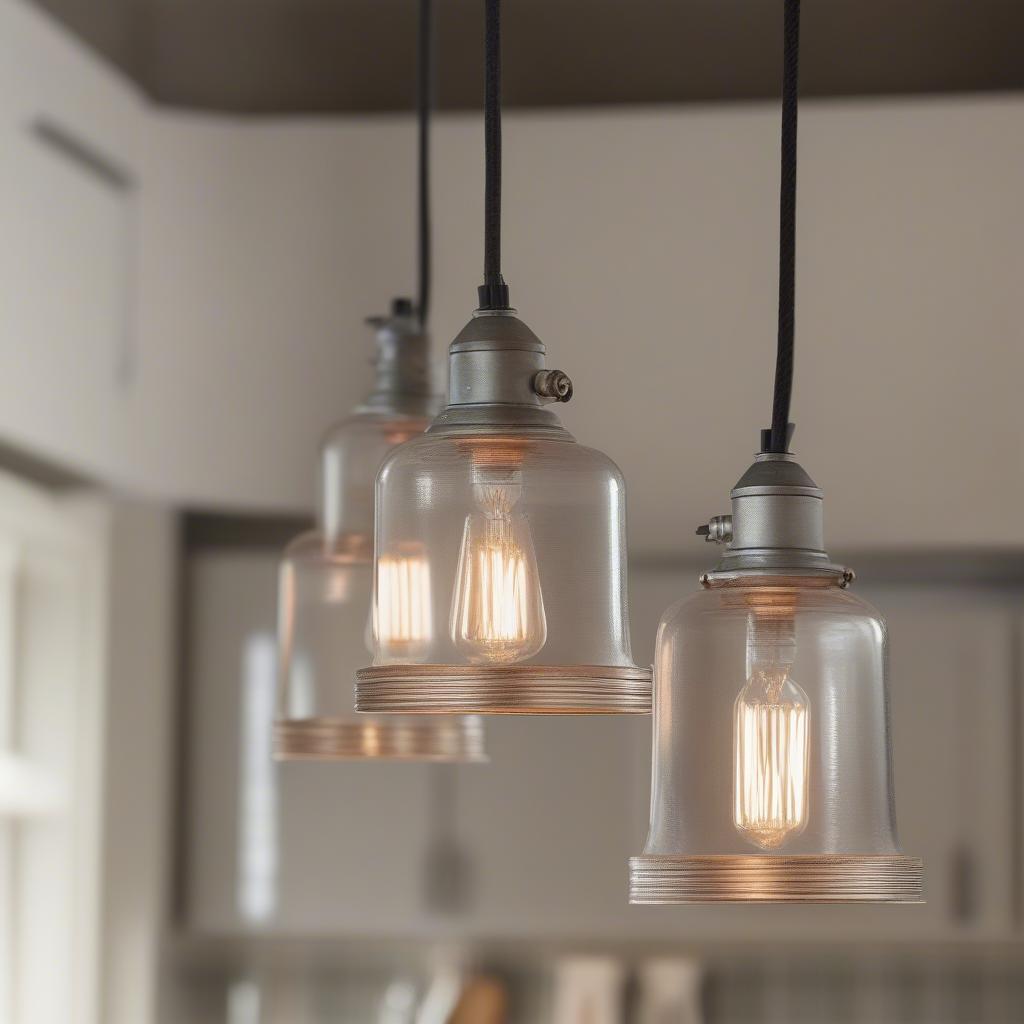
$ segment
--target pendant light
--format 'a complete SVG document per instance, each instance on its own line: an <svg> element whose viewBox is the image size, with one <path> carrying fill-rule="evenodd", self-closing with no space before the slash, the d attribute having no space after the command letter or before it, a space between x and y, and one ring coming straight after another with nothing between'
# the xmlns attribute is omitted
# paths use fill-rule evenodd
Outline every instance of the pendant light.
<svg viewBox="0 0 1024 1024"><path fill-rule="evenodd" d="M485 149L485 264L478 310L449 348L449 404L423 435L394 450L383 464L377 484L374 663L358 673L356 707L368 712L610 713L650 711L650 672L632 663L627 614L624 485L619 469L603 454L577 444L548 406L571 398L573 385L563 372L545 369L545 346L512 310L500 265L501 160L499 0L486 0ZM423 586L412 606L398 584L413 578Z"/></svg>
<svg viewBox="0 0 1024 1024"><path fill-rule="evenodd" d="M369 635L373 568L374 480L381 462L392 448L423 432L437 406L429 380L429 340L425 329L430 295L429 143L431 0L421 0L418 85L419 165L419 309L406 299L395 300L389 316L369 319L376 332L376 383L373 391L354 413L330 430L320 451L320 491L316 529L293 540L282 557L279 587L279 693L274 752L279 759L484 761L482 722L474 716L390 717L379 719L355 715L352 686L355 668L365 660ZM402 621L412 634L422 626L416 601L424 581L411 561L403 577L394 581L412 617Z"/></svg>
<svg viewBox="0 0 1024 1024"><path fill-rule="evenodd" d="M922 863L901 854L896 834L888 715L886 627L878 612L848 591L854 573L832 562L824 551L822 493L789 452L789 411L793 369L795 217L799 0L785 0L778 358L772 428L762 434L762 450L731 492L732 515L716 517L697 532L726 548L718 566L701 577L702 592L667 609L659 627L655 660L654 739L650 830L644 854L630 861L631 903L766 902L920 902L922 895Z"/></svg>

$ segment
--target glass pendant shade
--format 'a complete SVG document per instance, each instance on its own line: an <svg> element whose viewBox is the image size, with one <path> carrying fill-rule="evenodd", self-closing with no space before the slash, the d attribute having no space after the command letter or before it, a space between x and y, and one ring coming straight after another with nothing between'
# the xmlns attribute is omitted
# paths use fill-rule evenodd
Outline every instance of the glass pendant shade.
<svg viewBox="0 0 1024 1024"><path fill-rule="evenodd" d="M357 708L374 712L602 713L650 710L650 674L632 663L627 612L624 485L617 467L600 452L578 445L543 402L547 396L570 393L566 376L543 368L544 346L510 310L478 314L451 346L450 405L423 434L395 449L386 459L377 481L374 665L358 673Z"/></svg>
<svg viewBox="0 0 1024 1024"><path fill-rule="evenodd" d="M853 575L829 563L820 543L820 491L789 456L762 456L733 492L734 514L711 523L731 549L717 569L703 578L703 591L670 607L661 620L656 645L651 823L644 854L631 860L631 903L763 902L915 902L921 900L921 861L903 856L897 839L888 711L886 629L880 614L846 589Z"/></svg>
<svg viewBox="0 0 1024 1024"><path fill-rule="evenodd" d="M279 575L279 644L280 680L274 751L280 759L391 759L471 761L484 759L482 722L474 717L430 716L373 718L355 713L353 689L356 669L365 662L372 635L374 480L381 462L392 448L422 433L428 423L431 406L426 342L407 306L399 305L391 318L376 322L378 353L376 390L356 412L331 430L321 448L321 488L317 528L295 539L284 552ZM418 633L418 587L413 559L393 581L397 618L394 626L411 637Z"/></svg>

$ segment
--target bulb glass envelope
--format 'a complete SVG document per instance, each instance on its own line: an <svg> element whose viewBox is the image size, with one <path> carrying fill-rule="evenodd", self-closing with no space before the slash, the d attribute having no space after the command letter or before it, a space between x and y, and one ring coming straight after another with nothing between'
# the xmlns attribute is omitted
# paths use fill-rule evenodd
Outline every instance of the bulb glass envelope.
<svg viewBox="0 0 1024 1024"><path fill-rule="evenodd" d="M321 448L321 489L317 528L295 539L284 552L279 574L279 693L274 750L278 758L315 760L370 759L469 761L484 760L482 724L478 717L372 717L355 714L353 689L356 669L365 662L371 627L374 477L389 450L421 433L429 422L430 405L426 341L408 310L400 307L395 316L377 322L377 389L355 413L331 430Z"/></svg>
<svg viewBox="0 0 1024 1024"><path fill-rule="evenodd" d="M632 663L626 594L625 493L621 473L604 454L577 444L546 405L536 377L545 375L542 343L511 311L478 313L451 346L450 404L425 433L391 452L377 480L374 666L359 672L356 707L371 712L594 713L646 712L650 706L650 673ZM404 608L396 599L396 581L417 581L415 602Z"/></svg>
<svg viewBox="0 0 1024 1024"><path fill-rule="evenodd" d="M829 563L820 543L821 493L789 457L770 456L733 491L733 546L717 569L703 578L703 591L670 607L661 620L656 644L651 822L644 854L631 860L630 897L632 903L766 902L916 902L921 899L922 868L919 860L903 856L897 839L888 711L886 629L879 612L847 590L852 575Z"/></svg>

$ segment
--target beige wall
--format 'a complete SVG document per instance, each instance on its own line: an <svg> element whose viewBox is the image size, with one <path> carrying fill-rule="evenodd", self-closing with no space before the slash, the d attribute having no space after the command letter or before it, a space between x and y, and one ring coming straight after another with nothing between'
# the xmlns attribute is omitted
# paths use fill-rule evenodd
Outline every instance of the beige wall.
<svg viewBox="0 0 1024 1024"><path fill-rule="evenodd" d="M796 450L831 497L827 515L834 544L862 545L1024 543L1021 413L1017 396L1024 357L1020 343L1023 213L1018 191L1024 168L1024 100L991 99L805 104L801 122ZM692 545L691 530L702 517L723 510L728 489L744 468L769 417L775 324L777 217L777 112L771 105L567 114L509 114L506 132L505 269L516 305L549 345L551 362L572 372L578 392L564 419L581 441L606 449L627 473L633 546L653 552ZM284 442L313 444L321 421L353 400L364 380L367 339L357 321L412 284L411 124L404 120L231 124L162 117L150 124L160 142L193 147L194 160L167 161L187 182L198 164L204 179L191 194L154 189L158 233L148 235L146 344L158 359L175 343L175 311L187 310L188 337L204 344L216 362L248 349L261 354L263 370L249 369L231 401L247 407L263 402L268 414L256 436L224 429L211 439L199 405L179 477L183 491L206 498L233 491L251 501L301 501L312 464L307 450ZM480 128L475 118L443 118L436 129L436 332L438 352L470 313L479 276L481 207ZM215 235L201 230L194 211L227 176L232 180L231 200L206 211ZM230 433L236 478L229 481L213 464ZM269 454L260 480L242 470L255 442ZM211 175L211 142L231 153ZM185 199L193 213L169 216L172 201Z"/></svg>

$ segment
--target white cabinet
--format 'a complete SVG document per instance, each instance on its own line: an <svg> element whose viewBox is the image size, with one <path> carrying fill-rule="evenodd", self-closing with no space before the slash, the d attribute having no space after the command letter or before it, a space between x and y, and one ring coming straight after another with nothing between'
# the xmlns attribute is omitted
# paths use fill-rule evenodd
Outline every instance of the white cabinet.
<svg viewBox="0 0 1024 1024"><path fill-rule="evenodd" d="M3 380L4 436L41 451L81 472L109 472L112 454L120 448L119 393L128 347L135 344L130 321L129 270L132 196L94 175L33 132L28 121L4 126L0 176L0 219L4 224L4 244L0 246L0 278L4 283L4 300L0 307L0 376Z"/></svg>
<svg viewBox="0 0 1024 1024"><path fill-rule="evenodd" d="M0 172L0 275L5 295L0 306L0 426L4 439L78 471L123 481L126 437L123 407L129 356L134 350L134 214L137 200L131 168L140 103L132 91L111 72L55 32L38 13L23 5L4 5L0 13Z"/></svg>

